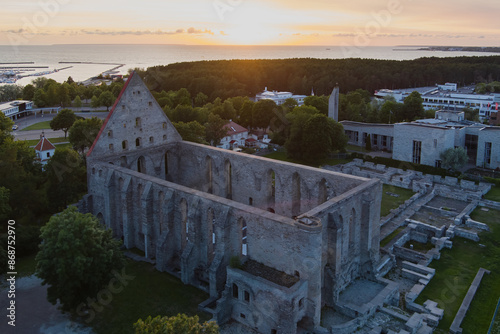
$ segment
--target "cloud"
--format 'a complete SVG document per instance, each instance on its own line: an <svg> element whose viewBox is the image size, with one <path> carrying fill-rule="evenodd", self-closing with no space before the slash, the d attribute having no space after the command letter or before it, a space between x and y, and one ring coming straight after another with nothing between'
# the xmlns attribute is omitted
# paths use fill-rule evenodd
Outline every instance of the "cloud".
<svg viewBox="0 0 500 334"><path fill-rule="evenodd" d="M174 30L170 31L158 30L110 30L92 29L94 30L84 29L80 30L79 33L90 35L109 35L114 36L133 35L137 36L144 35L176 35L188 33L189 34L209 34L213 35L214 33L210 30L206 29L202 30L191 27L186 30L181 28Z"/></svg>
<svg viewBox="0 0 500 334"><path fill-rule="evenodd" d="M188 34L202 34L206 33L212 35L214 35L214 33L210 30L207 29L203 30L196 29L192 27L189 27L187 31Z"/></svg>

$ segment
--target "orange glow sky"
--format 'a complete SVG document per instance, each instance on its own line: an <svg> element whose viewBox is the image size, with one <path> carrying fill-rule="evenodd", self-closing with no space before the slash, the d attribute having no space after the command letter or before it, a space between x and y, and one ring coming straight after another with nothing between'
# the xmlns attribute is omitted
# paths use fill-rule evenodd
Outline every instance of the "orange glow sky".
<svg viewBox="0 0 500 334"><path fill-rule="evenodd" d="M500 9L499 0L443 0L439 1L419 0L359 0L343 1L321 0L186 0L182 1L160 0L100 0L3 0L0 16L0 44L34 45L63 43L78 44L136 44L194 44L235 45L349 45L366 46L389 45L447 45L500 46L500 29L497 16Z"/></svg>

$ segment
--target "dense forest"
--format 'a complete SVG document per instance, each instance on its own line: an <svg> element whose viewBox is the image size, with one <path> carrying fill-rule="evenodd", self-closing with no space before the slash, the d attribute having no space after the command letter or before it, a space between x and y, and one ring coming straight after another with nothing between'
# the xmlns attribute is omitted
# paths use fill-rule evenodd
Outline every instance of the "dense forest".
<svg viewBox="0 0 500 334"><path fill-rule="evenodd" d="M177 63L164 66L158 66L138 71L151 89L157 91L178 90L185 87L194 97L201 92L207 95L211 102L218 97L222 99L238 96L253 96L267 87L272 90L290 91L296 94L310 95L312 88L316 95L329 95L336 84L340 86L341 92L345 93L363 88L373 94L376 89L387 88L392 89L425 86L433 86L437 83L455 82L461 85L483 82L500 81L500 56L491 56L487 57L459 57L443 58L429 57L406 61L361 59L288 59L266 60L229 60Z"/></svg>

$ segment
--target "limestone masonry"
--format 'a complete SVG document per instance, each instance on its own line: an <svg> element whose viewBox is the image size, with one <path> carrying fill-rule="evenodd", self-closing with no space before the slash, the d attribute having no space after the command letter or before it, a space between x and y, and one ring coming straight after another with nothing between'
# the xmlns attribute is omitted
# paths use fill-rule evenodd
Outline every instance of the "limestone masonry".
<svg viewBox="0 0 500 334"><path fill-rule="evenodd" d="M201 305L212 314L220 325L232 319L261 333L296 333L299 328L325 333L325 329L320 327L322 306L336 307L341 291L358 278L375 279L379 257L381 181L267 159L183 141L138 75L132 74L103 126L87 157L88 179L88 193L80 205L80 211L93 213L123 241L126 248L140 248L159 270L168 272L209 293L211 298ZM241 266L228 266L235 258L240 258Z"/></svg>

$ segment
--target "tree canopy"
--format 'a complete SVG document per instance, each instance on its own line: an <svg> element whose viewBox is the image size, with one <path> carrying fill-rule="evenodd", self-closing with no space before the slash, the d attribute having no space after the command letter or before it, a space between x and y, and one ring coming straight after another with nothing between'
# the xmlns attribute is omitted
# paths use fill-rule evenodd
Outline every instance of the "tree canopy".
<svg viewBox="0 0 500 334"><path fill-rule="evenodd" d="M50 125L51 129L55 131L59 130L63 130L65 134L65 138L67 137L67 133L69 129L73 125L77 118L73 111L69 109L63 109L50 121Z"/></svg>
<svg viewBox="0 0 500 334"><path fill-rule="evenodd" d="M121 269L124 265L124 257L119 248L121 242L113 239L111 231L103 228L97 218L90 214L82 214L77 211L76 207L72 206L57 215L52 216L47 224L41 228L41 237L43 241L40 246L40 250L36 257L37 266L36 273L43 280L42 285L49 285L47 292L48 301L54 304L59 300L64 311L73 309L90 297L94 297L113 277L115 272Z"/></svg>
<svg viewBox="0 0 500 334"><path fill-rule="evenodd" d="M69 130L69 140L73 147L75 149L80 151L82 155L83 155L86 148L90 148L98 134L102 125L102 120L96 117L90 118L77 120Z"/></svg>
<svg viewBox="0 0 500 334"><path fill-rule="evenodd" d="M450 148L442 152L440 155L442 166L445 168L449 168L456 171L463 167L467 163L468 159L467 153L463 147L457 147L455 148Z"/></svg>
<svg viewBox="0 0 500 334"><path fill-rule="evenodd" d="M47 192L48 206L52 212L57 212L62 210L70 204L76 203L79 199L86 191L87 187L86 168L83 160L76 151L69 149L57 149L45 167L47 179Z"/></svg>
<svg viewBox="0 0 500 334"><path fill-rule="evenodd" d="M344 133L343 126L339 123L319 112L315 107L304 106L294 108L294 111L286 115L286 117L290 123L290 128L288 138L285 144L286 149L289 156L296 159L306 161L317 161L326 158L329 153L338 150L343 150L347 143L347 139Z"/></svg>

